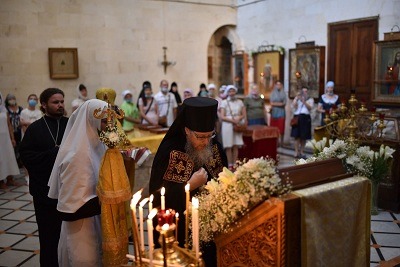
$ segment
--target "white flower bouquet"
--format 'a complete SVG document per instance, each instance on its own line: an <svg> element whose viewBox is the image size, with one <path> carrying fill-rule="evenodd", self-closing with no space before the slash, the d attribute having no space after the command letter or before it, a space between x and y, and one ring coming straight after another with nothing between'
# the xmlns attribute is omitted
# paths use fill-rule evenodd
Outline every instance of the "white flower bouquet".
<svg viewBox="0 0 400 267"><path fill-rule="evenodd" d="M240 162L234 174L226 168L220 173L218 178L209 181L199 196L199 218L200 240L203 242L211 241L215 235L222 233L226 233L230 231L230 225L235 223L253 207L262 201L272 196L278 196L286 193L290 191L291 186L289 182L282 183L281 178L277 175L275 162L273 159L265 158L256 158L248 161Z"/></svg>
<svg viewBox="0 0 400 267"><path fill-rule="evenodd" d="M314 151L314 156L305 160L301 159L295 162L297 164L302 164L325 159L337 157L337 158L341 159L348 172L356 173L359 175L367 177L373 182L378 183L385 179L390 171L392 154L396 151L395 150L382 144L380 147L379 151L374 151L368 146L361 146L338 139L334 141L325 138L319 141L314 140L307 142L306 147L311 147Z"/></svg>

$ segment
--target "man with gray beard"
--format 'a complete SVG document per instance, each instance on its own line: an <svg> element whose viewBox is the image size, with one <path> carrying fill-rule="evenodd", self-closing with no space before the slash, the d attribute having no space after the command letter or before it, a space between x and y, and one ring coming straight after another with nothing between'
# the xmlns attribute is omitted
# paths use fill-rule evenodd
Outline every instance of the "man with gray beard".
<svg viewBox="0 0 400 267"><path fill-rule="evenodd" d="M165 186L165 203L166 209L173 209L183 215L185 210L185 185L189 182L191 196L195 195L201 187L214 177L218 177L218 175L227 164L227 159L225 154L221 145L217 140L215 132L215 124L217 117L217 111L218 103L215 99L200 97L192 97L185 100L182 105L182 109L161 143L155 156L152 167L149 188L150 194L154 194L154 207L160 204L160 189ZM203 258L206 262L206 266L215 266L216 262L216 255L214 249L210 255L209 251L203 251ZM179 245L183 248L185 241L185 227L179 227L178 232L178 237ZM180 225L185 225L185 215L180 217ZM158 243L158 232L156 230L154 234L156 246Z"/></svg>

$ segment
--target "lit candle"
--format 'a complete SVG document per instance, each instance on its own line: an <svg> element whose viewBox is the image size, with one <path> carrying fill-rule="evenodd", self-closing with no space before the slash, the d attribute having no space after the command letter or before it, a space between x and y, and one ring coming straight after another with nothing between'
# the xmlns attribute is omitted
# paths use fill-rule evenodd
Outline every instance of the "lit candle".
<svg viewBox="0 0 400 267"><path fill-rule="evenodd" d="M190 185L188 182L185 186L186 198L186 203L185 220L185 248L188 248L188 240L189 222L189 210L190 192Z"/></svg>
<svg viewBox="0 0 400 267"><path fill-rule="evenodd" d="M161 190L161 210L164 211L165 209L165 187L162 187Z"/></svg>
<svg viewBox="0 0 400 267"><path fill-rule="evenodd" d="M178 211L175 215L176 220L175 225L176 223L175 236L175 240L178 241L178 226L179 218L179 214Z"/></svg>
<svg viewBox="0 0 400 267"><path fill-rule="evenodd" d="M193 248L194 252L195 251L196 258L198 261L199 257L199 230L198 213L199 201L197 198L193 197L192 200L192 224Z"/></svg>
<svg viewBox="0 0 400 267"><path fill-rule="evenodd" d="M153 221L152 221L154 217L157 213L157 209L152 209L149 214L147 221L148 236L149 250L149 255L150 267L154 266L153 265L153 253L154 249L153 232Z"/></svg>
<svg viewBox="0 0 400 267"><path fill-rule="evenodd" d="M169 223L168 225L167 223L162 226L162 233L161 231L162 237L162 245L163 255L163 259L164 267L167 267L167 255L166 250L167 252L166 243L166 231L170 230L169 229Z"/></svg>
<svg viewBox="0 0 400 267"><path fill-rule="evenodd" d="M154 196L152 193L149 198L149 213L153 208L153 202Z"/></svg>
<svg viewBox="0 0 400 267"><path fill-rule="evenodd" d="M150 198L146 198L142 200L139 205L139 216L140 234L140 239L141 251L143 252L145 251L144 240L144 233L143 216L143 207L147 202L149 199Z"/></svg>
<svg viewBox="0 0 400 267"><path fill-rule="evenodd" d="M139 238L137 229L136 216L136 206L139 201L141 197L141 194L143 189L141 189L133 195L130 205L130 207L132 211L132 233L134 241L134 245L135 255L136 260L137 260L138 255L141 261L141 254L138 242L139 242Z"/></svg>

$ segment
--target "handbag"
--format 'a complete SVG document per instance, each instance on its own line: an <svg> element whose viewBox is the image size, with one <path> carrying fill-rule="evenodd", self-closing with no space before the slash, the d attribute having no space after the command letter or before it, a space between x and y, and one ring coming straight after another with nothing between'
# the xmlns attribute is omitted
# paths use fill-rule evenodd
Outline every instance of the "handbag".
<svg viewBox="0 0 400 267"><path fill-rule="evenodd" d="M293 115L295 116L291 119L290 124L293 128L294 127L298 126L299 121L297 120L299 120L299 116L297 115ZM300 109L301 110L304 105L303 103Z"/></svg>
<svg viewBox="0 0 400 267"><path fill-rule="evenodd" d="M158 120L158 124L164 127L166 127L167 121L167 117L165 116L159 116Z"/></svg>
<svg viewBox="0 0 400 267"><path fill-rule="evenodd" d="M292 127L299 125L298 124L298 118L300 118L296 115L291 119L290 124Z"/></svg>
<svg viewBox="0 0 400 267"><path fill-rule="evenodd" d="M247 129L247 125L243 124L237 124L233 126L234 131L236 132L240 132L242 133L246 131Z"/></svg>
<svg viewBox="0 0 400 267"><path fill-rule="evenodd" d="M244 120L242 120L240 124L237 124L233 125L233 129L235 133L236 132L242 133L246 131L247 129L247 125L246 125ZM229 100L227 100L227 104L231 114L232 118L234 118L234 116L231 108L229 104Z"/></svg>

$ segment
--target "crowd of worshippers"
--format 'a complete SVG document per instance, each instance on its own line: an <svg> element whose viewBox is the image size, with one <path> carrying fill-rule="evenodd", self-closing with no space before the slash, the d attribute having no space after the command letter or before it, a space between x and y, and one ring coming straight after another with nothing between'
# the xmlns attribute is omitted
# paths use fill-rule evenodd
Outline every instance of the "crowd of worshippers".
<svg viewBox="0 0 400 267"><path fill-rule="evenodd" d="M218 139L222 144L228 156L229 165L232 169L237 159L238 148L243 145L242 133L234 131L233 126L237 124L251 125L256 124L267 125L267 118L265 105L256 86L251 88L248 97L241 99L237 97L237 88L232 85L223 85L217 89L215 84L200 84L198 91L187 87L181 93L176 82L170 83L166 80L162 80L159 85L159 89L154 90L152 84L148 81L143 82L139 95L135 96L131 90L123 90L122 95L122 103L118 108L123 110L125 116L122 122L122 129L128 133L134 130L134 126L139 124L166 127L170 127L174 121L185 99L196 96L212 98L218 101L218 116L215 128L215 132ZM19 175L19 169L23 167L19 153L19 146L26 130L29 125L43 116L43 111L37 94L29 94L26 100L27 104L22 104L13 94L9 93L5 97L1 96L0 111L8 121L0 127L6 129L11 141L17 166L4 171L5 177L0 177L0 189L5 189L9 186L18 185L13 179L11 175ZM64 116L68 117L81 105L89 99L88 90L84 84L79 84L76 88L76 97L71 103L71 110L64 109ZM25 170L27 183L29 183L29 176Z"/></svg>

